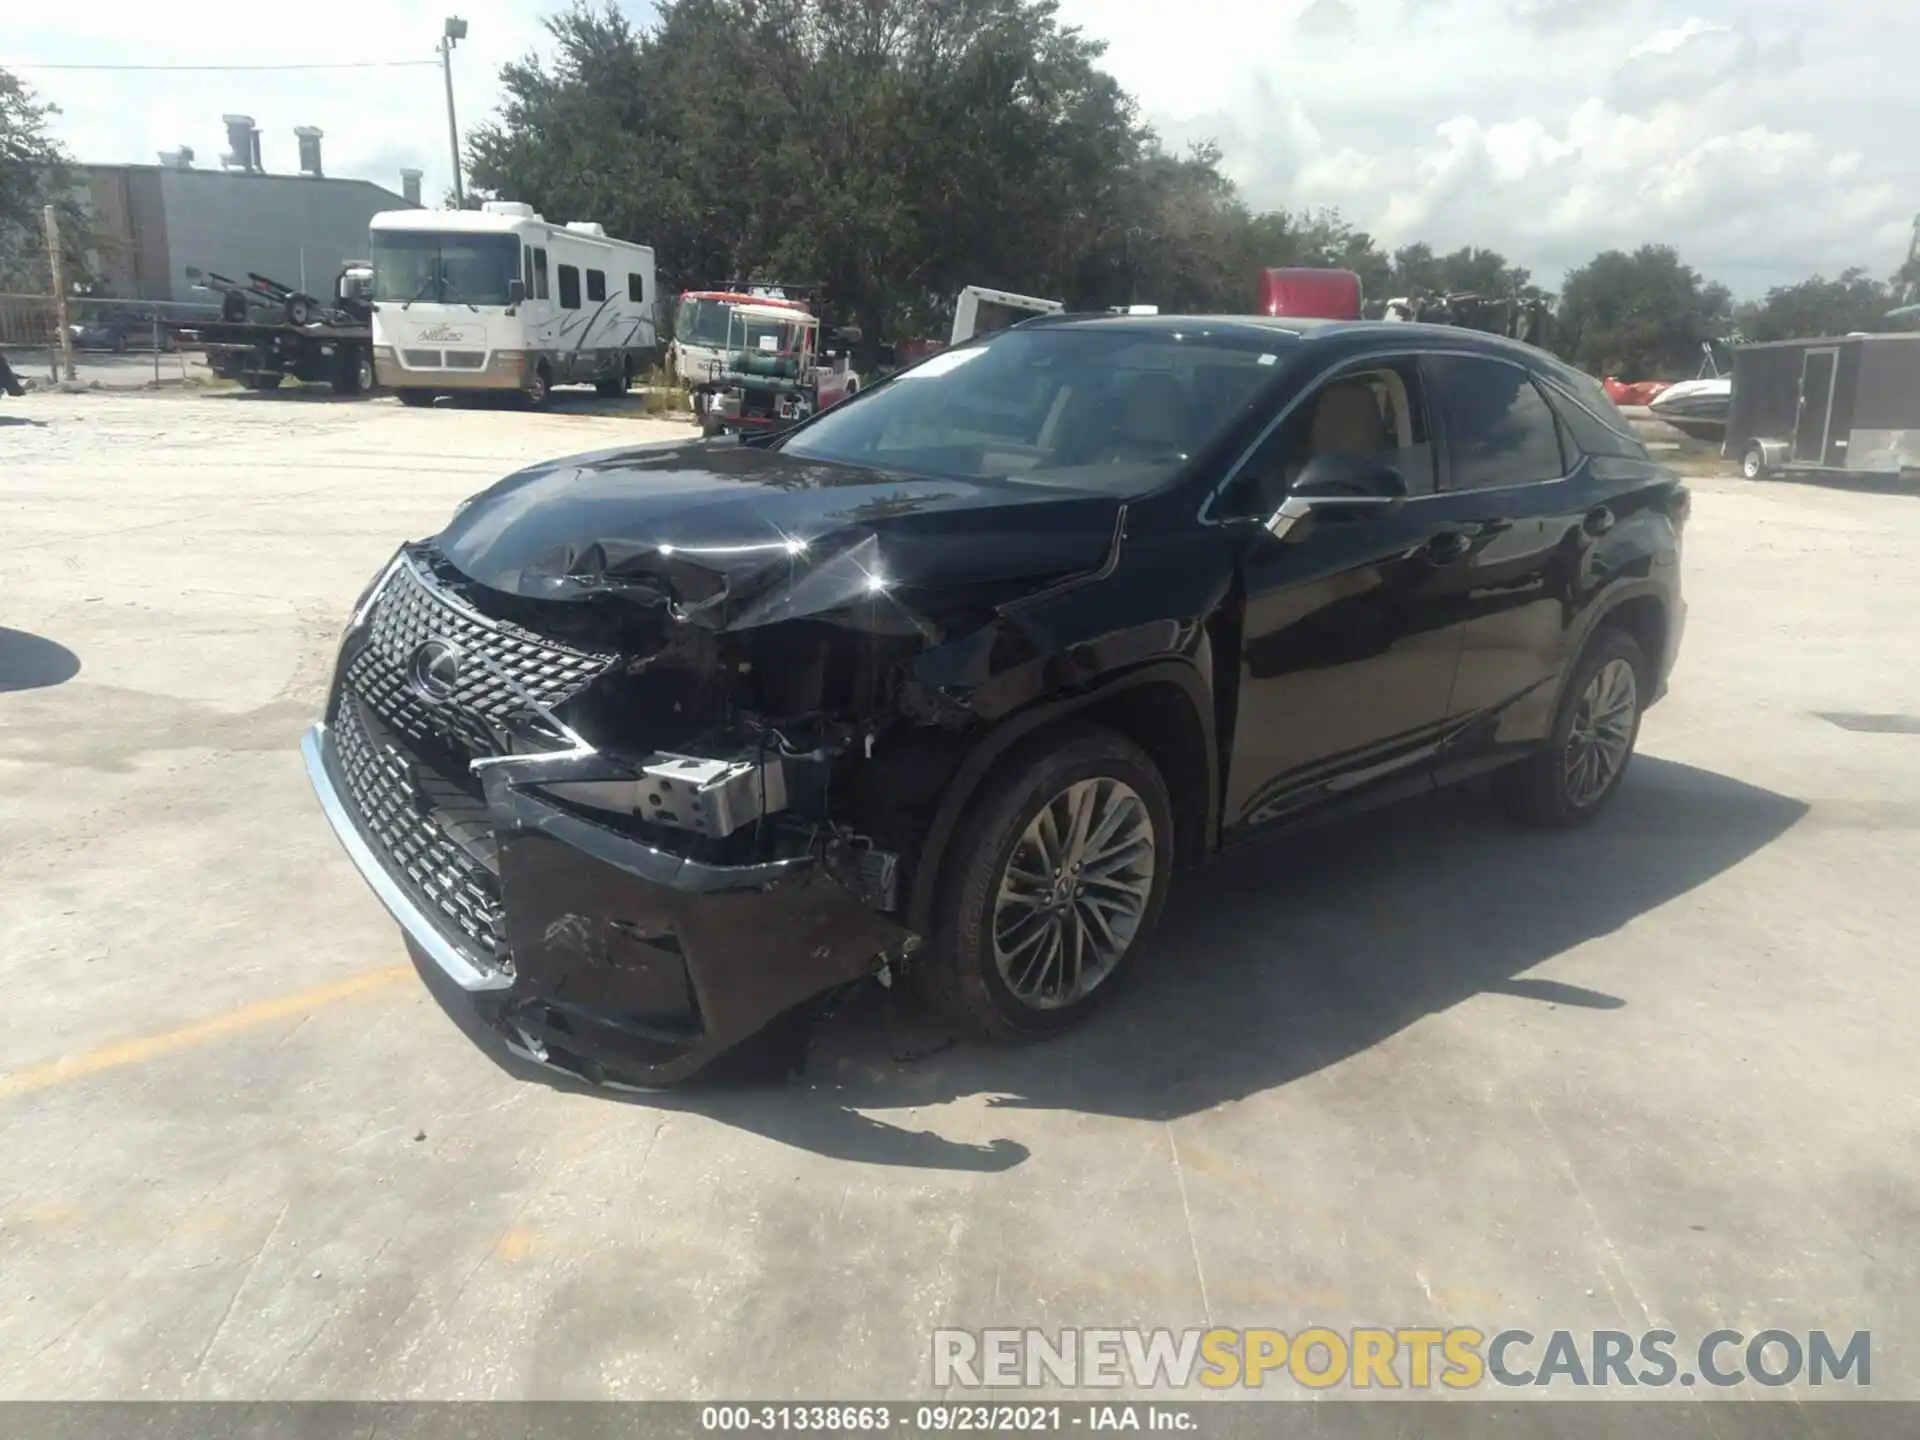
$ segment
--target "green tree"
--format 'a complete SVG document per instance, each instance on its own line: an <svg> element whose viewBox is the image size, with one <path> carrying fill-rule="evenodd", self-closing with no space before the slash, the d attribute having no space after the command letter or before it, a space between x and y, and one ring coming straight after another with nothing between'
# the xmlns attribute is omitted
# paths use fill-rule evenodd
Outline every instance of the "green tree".
<svg viewBox="0 0 1920 1440"><path fill-rule="evenodd" d="M1740 329L1746 339L1758 341L1822 337L1882 329L1885 313L1897 303L1895 289L1869 276L1862 268L1845 270L1836 281L1818 275L1793 285L1772 288L1761 302L1742 311Z"/></svg>
<svg viewBox="0 0 1920 1440"><path fill-rule="evenodd" d="M1616 249L1604 252L1565 278L1555 330L1556 345L1568 359L1597 375L1617 375L1625 379L1676 378L1697 372L1703 342L1723 337L1732 325L1732 297L1724 286L1704 281L1669 245L1645 245L1631 254Z"/></svg>
<svg viewBox="0 0 1920 1440"><path fill-rule="evenodd" d="M47 121L58 111L10 72L0 68L0 288L42 293L50 286L43 215L45 205L54 204L60 209L63 228L62 245L70 277L83 280L87 237L85 213L69 194L72 177L66 152L49 133Z"/></svg>
<svg viewBox="0 0 1920 1440"><path fill-rule="evenodd" d="M1101 47L1059 23L1045 0L670 0L650 29L636 30L617 9L579 6L548 21L555 58L506 67L502 110L471 139L475 188L531 202L546 212L590 217L655 244L666 284L678 287L765 275L822 285L830 313L875 334L925 324L929 313L969 281L1081 299L1160 278L1142 267L1174 245L1182 255L1203 254L1216 245L1213 220L1181 214L1184 202L1221 185L1209 161L1165 157L1117 84L1094 64Z"/></svg>

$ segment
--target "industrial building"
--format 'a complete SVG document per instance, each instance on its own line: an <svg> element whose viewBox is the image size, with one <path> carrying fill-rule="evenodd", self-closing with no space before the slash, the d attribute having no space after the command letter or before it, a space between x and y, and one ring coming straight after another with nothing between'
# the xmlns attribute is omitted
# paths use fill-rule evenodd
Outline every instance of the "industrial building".
<svg viewBox="0 0 1920 1440"><path fill-rule="evenodd" d="M74 166L79 200L91 213L96 239L92 264L102 293L134 299L206 303L209 295L195 284L211 272L239 278L257 271L309 293L327 294L342 263L367 257L368 222L375 213L419 205L419 171L400 171L401 193L367 180L324 175L320 131L308 126L295 130L301 164L297 173L268 173L262 163L260 133L249 116L226 116L230 148L217 167L196 168L190 148L164 153L157 164L83 164Z"/></svg>

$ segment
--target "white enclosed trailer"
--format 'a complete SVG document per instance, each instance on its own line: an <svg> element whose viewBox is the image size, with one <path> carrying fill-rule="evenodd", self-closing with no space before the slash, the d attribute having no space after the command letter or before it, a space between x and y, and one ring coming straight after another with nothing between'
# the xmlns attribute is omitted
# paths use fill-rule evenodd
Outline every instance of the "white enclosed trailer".
<svg viewBox="0 0 1920 1440"><path fill-rule="evenodd" d="M550 224L525 204L489 201L480 211L404 210L378 213L371 221L369 241L374 271L373 346L378 381L409 404L429 404L436 394L471 390L518 391L533 405L543 405L556 385L592 383L602 395L619 395L661 356L654 254L651 247L610 238L598 223Z"/></svg>
<svg viewBox="0 0 1920 1440"><path fill-rule="evenodd" d="M961 344L979 334L989 333L1041 314L1055 314L1064 311L1063 302L1043 299L977 286L968 286L960 293L956 304L955 319L949 344Z"/></svg>

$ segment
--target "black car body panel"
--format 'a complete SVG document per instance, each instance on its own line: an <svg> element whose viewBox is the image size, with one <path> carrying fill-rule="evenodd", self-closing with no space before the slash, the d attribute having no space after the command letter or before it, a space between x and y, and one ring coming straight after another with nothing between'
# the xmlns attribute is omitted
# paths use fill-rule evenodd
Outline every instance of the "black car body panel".
<svg viewBox="0 0 1920 1440"><path fill-rule="evenodd" d="M1416 790L1529 753L1547 735L1568 673L1597 624L1629 626L1663 683L1685 619L1677 572L1686 490L1651 461L1593 382L1516 343L1425 326L1063 317L1032 323L1133 336L1201 332L1271 337L1271 379L1218 419L1156 484L1139 487L966 478L804 457L786 439L874 403L894 379L780 437L619 449L528 468L468 501L435 539L404 547L354 611L326 718L306 743L309 771L337 832L386 905L520 1052L598 1080L669 1084L811 997L910 956L940 922L942 868L972 801L1009 756L1070 715L1122 729L1151 754L1177 799L1174 853L1183 865L1282 823ZM1422 395L1434 355L1498 362L1557 449L1553 473L1491 489L1460 485L1476 454L1445 404L1421 407L1432 487L1351 519L1329 510L1282 534L1248 498L1247 480L1291 413L1345 376L1390 356ZM698 831L657 775L707 762L745 767L751 822Z"/></svg>

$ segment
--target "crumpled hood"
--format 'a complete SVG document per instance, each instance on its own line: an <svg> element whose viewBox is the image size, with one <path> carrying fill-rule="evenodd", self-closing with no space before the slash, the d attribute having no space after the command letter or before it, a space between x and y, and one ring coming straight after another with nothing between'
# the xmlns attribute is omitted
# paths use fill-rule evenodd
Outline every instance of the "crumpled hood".
<svg viewBox="0 0 1920 1440"><path fill-rule="evenodd" d="M453 567L487 588L537 599L573 599L616 593L718 628L738 628L842 608L866 595L1030 579L1036 582L1100 567L1114 538L1121 501L1109 494L992 480L931 479L796 459L736 443L672 443L588 454L537 466L507 477L465 504L436 540Z"/></svg>

